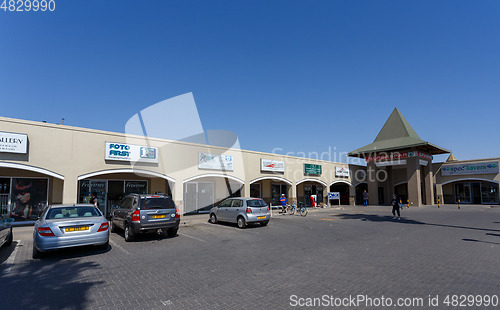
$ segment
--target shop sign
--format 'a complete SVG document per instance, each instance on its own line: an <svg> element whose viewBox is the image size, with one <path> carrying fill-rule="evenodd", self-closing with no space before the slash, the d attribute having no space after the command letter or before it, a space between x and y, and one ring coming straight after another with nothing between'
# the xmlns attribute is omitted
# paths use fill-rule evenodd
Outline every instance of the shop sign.
<svg viewBox="0 0 500 310"><path fill-rule="evenodd" d="M106 142L105 157L106 160L131 161L136 162L138 161L143 162L158 163L158 148L154 147L143 146L137 145L117 143L110 142Z"/></svg>
<svg viewBox="0 0 500 310"><path fill-rule="evenodd" d="M0 132L0 152L14 153L25 154L27 153L27 134L21 134L4 132Z"/></svg>
<svg viewBox="0 0 500 310"><path fill-rule="evenodd" d="M312 189L312 187L310 186L304 186L304 191L311 191Z"/></svg>
<svg viewBox="0 0 500 310"><path fill-rule="evenodd" d="M442 176L462 175L479 174L484 174L499 173L498 161L494 162L486 162L469 164L453 165L446 165L441 168L441 172Z"/></svg>
<svg viewBox="0 0 500 310"><path fill-rule="evenodd" d="M322 167L321 165L309 164L304 164L304 174L312 174L321 175L322 173Z"/></svg>
<svg viewBox="0 0 500 310"><path fill-rule="evenodd" d="M226 171L233 171L233 156L199 152L199 162L198 167L201 169L221 170Z"/></svg>
<svg viewBox="0 0 500 310"><path fill-rule="evenodd" d="M415 152L396 152L388 154L386 153L373 156L369 156L365 157L365 161L369 162L372 161L390 160L407 158L412 157L418 157L426 159L431 160L433 159L432 155L417 151L413 151Z"/></svg>
<svg viewBox="0 0 500 310"><path fill-rule="evenodd" d="M261 171L266 171L281 172L285 172L285 162L283 161L270 160L266 159L261 159Z"/></svg>
<svg viewBox="0 0 500 310"><path fill-rule="evenodd" d="M349 170L347 168L343 167L336 167L336 177L349 177Z"/></svg>

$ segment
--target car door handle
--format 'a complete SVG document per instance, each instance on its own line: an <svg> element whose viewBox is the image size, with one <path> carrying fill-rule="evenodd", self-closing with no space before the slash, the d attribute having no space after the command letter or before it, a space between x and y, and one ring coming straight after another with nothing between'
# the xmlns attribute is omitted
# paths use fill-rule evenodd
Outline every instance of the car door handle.
<svg viewBox="0 0 500 310"><path fill-rule="evenodd" d="M236 209L236 211L239 211L239 209Z"/></svg>

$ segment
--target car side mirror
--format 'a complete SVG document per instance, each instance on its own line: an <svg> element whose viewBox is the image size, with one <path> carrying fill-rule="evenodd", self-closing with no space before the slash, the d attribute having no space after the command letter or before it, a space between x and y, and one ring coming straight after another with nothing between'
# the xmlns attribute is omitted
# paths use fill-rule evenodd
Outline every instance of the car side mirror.
<svg viewBox="0 0 500 310"><path fill-rule="evenodd" d="M118 206L116 205L112 205L112 209L118 209Z"/></svg>

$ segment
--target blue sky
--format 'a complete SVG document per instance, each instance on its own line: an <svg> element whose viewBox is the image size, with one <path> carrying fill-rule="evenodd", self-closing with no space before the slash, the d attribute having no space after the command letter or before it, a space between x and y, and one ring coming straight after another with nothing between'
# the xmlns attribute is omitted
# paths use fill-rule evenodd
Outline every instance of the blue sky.
<svg viewBox="0 0 500 310"><path fill-rule="evenodd" d="M151 105L192 91L204 130L227 130L236 133L243 149L267 152L280 148L279 153L348 152L372 142L395 107L399 109L422 139L451 150L458 159L500 157L498 126L500 118L500 1L169 1L57 1L54 12L0 12L0 116L57 123L64 117L66 125L121 132L130 117Z"/></svg>

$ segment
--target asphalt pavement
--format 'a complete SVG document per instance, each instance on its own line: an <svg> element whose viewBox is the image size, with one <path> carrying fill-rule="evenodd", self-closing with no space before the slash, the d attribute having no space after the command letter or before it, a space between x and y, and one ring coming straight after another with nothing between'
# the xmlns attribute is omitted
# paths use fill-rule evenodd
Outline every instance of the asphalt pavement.
<svg viewBox="0 0 500 310"><path fill-rule="evenodd" d="M468 206L444 205L402 209L402 220L394 220L388 206L351 206L311 210L307 216L274 214L268 226L253 225L241 230L233 224L209 224L207 214L184 217L177 236L170 238L154 234L141 236L135 242L125 243L122 233L111 233L109 249L101 250L88 247L56 251L39 260L31 259L32 227L15 227L13 246L0 249L0 309L279 309L302 308L375 309L391 307L397 309L496 309L484 303L498 304L500 277L498 266L500 259L500 209L487 206ZM465 304L459 306L464 297Z"/></svg>

